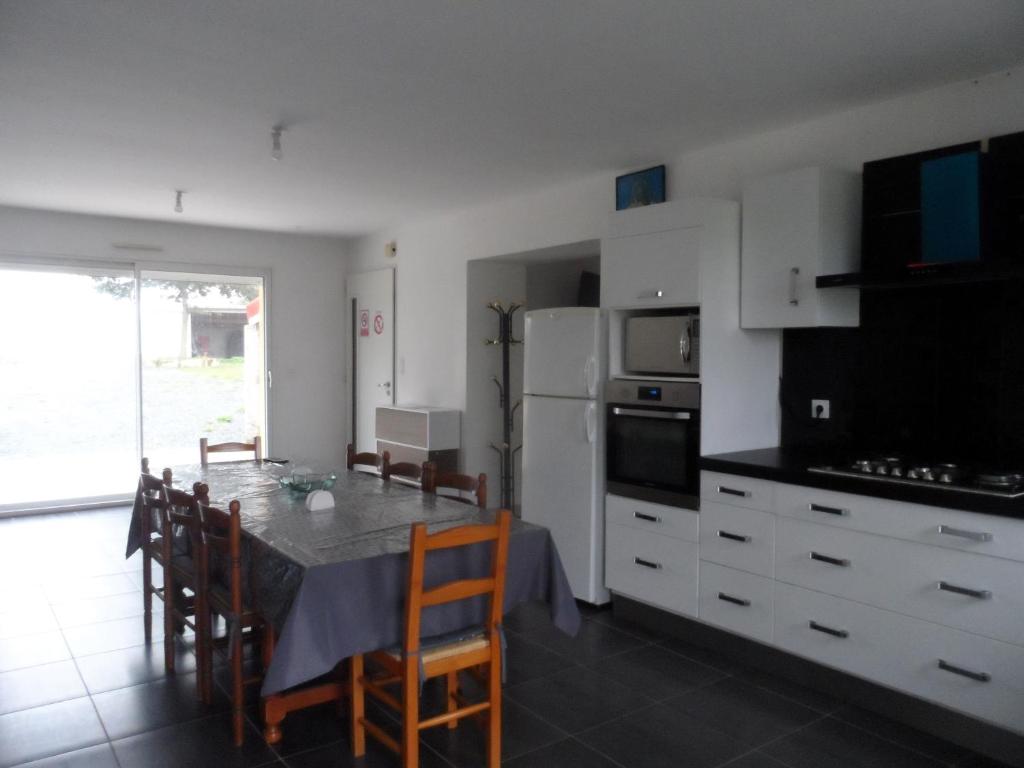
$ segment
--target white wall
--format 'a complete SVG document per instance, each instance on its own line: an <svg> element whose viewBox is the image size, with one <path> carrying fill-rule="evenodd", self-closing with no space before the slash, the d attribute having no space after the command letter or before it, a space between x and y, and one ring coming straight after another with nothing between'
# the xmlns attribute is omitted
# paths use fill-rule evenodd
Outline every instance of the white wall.
<svg viewBox="0 0 1024 768"><path fill-rule="evenodd" d="M347 244L342 240L0 207L0 257L33 257L160 265L239 268L266 271L269 275L268 355L274 383L270 395L269 452L284 457L297 457L342 467L347 430L344 284ZM114 242L159 246L163 251L120 250L113 247Z"/></svg>
<svg viewBox="0 0 1024 768"><path fill-rule="evenodd" d="M466 334L466 261L498 256L602 237L612 204L614 176L624 169L607 172L529 195L485 204L445 216L404 223L356 242L350 270L360 271L390 264L397 266L397 355L407 363L398 377L399 398L465 409L467 368L464 347L451 341ZM1024 67L1013 71L857 108L682 155L667 161L670 200L691 195L719 196L738 201L742 179L780 170L818 163L854 169L870 160L1024 129ZM398 259L384 258L384 242L398 239Z"/></svg>
<svg viewBox="0 0 1024 768"><path fill-rule="evenodd" d="M580 276L585 271L600 273L599 255L581 259L553 261L549 263L528 263L526 269L526 292L527 306L528 310L573 306L577 305L579 297Z"/></svg>
<svg viewBox="0 0 1024 768"><path fill-rule="evenodd" d="M488 497L497 505L500 500L500 460L498 454L488 446L492 443L500 446L503 439L503 427L498 390L491 377L502 378L502 350L500 346L485 344L485 340L498 338L499 316L485 305L492 301L500 301L506 308L513 302L523 304L526 294L526 267L519 264L472 261L467 265L466 378L467 389L462 426L462 452L460 456L463 471L471 474L486 473L488 480ZM510 392L514 402L522 397L522 345L515 345L510 348ZM523 309L513 314L513 334L515 338L523 339ZM521 411L514 416L513 447L521 445Z"/></svg>

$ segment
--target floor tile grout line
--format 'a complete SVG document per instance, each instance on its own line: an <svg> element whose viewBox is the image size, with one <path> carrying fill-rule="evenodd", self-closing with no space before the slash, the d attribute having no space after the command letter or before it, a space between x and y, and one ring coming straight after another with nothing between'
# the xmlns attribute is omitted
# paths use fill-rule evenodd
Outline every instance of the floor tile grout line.
<svg viewBox="0 0 1024 768"><path fill-rule="evenodd" d="M762 751L766 747L781 741L809 728L814 725L828 719L830 715L818 713L820 716L808 722L801 726L768 740L742 755L737 756L731 760L716 767L717 768L722 768L739 759L754 752ZM770 758L789 768L789 764L784 761L765 752Z"/></svg>
<svg viewBox="0 0 1024 768"><path fill-rule="evenodd" d="M946 760L940 759L920 750L903 743L877 733L855 723L849 721L837 715L834 711L828 715L828 717L841 723L873 736L881 740L899 747L931 760L948 768L955 768L956 762L947 762ZM958 746L951 742L947 742L954 746ZM905 726L909 729L911 726ZM942 740L936 736L935 738Z"/></svg>

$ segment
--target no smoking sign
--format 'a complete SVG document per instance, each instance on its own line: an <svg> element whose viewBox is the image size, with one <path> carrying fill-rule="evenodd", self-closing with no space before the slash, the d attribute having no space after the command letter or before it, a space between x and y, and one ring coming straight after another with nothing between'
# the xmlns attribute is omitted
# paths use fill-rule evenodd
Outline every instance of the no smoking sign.
<svg viewBox="0 0 1024 768"><path fill-rule="evenodd" d="M378 335L382 335L384 328L384 320L383 315L381 311L377 311L374 316L373 324L374 328L374 332Z"/></svg>

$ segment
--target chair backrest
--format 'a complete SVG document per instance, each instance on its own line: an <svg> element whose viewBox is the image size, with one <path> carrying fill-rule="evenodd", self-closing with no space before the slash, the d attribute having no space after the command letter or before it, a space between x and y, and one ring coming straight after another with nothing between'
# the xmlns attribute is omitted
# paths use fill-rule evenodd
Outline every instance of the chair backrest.
<svg viewBox="0 0 1024 768"><path fill-rule="evenodd" d="M382 468L383 461L381 455L371 452L356 452L352 444L348 444L346 451L346 461L348 470L352 470L357 466L361 466L372 467L376 470Z"/></svg>
<svg viewBox="0 0 1024 768"><path fill-rule="evenodd" d="M170 486L173 480L172 469L164 468L161 479L145 471L140 474L138 491L142 507L141 526L143 543L148 544L152 539L152 534L157 531L163 533L163 523L166 504L163 490L166 486ZM148 470L148 461L144 459L144 467Z"/></svg>
<svg viewBox="0 0 1024 768"><path fill-rule="evenodd" d="M180 526L187 532L192 552L199 551L201 537L199 507L199 498L205 498L206 485L199 483L194 483L192 494L165 484L162 491L164 503L163 518L163 534L165 546L165 554L171 554L171 547L175 542L173 531L175 525Z"/></svg>
<svg viewBox="0 0 1024 768"><path fill-rule="evenodd" d="M402 462L392 463L389 451L384 451L382 455L382 466L381 475L384 480L389 480L393 477L421 484L424 473L429 463L418 464L411 462Z"/></svg>
<svg viewBox="0 0 1024 768"><path fill-rule="evenodd" d="M442 473L437 472L436 467L431 461L423 465L423 491L468 504L475 504L481 509L485 509L487 502L487 481L486 474L482 473L475 477L463 474L446 472ZM462 493L474 493L475 499L466 498ZM441 489L458 491L458 493L443 493Z"/></svg>
<svg viewBox="0 0 1024 768"><path fill-rule="evenodd" d="M510 510L498 510L495 523L460 526L429 535L425 523L414 523L411 530L404 642L403 649L407 657L417 652L420 646L421 614L423 608L482 596L490 596L487 621L485 629L488 633L496 633L502 617L511 515ZM424 577L426 554L431 551L479 544L493 541L491 569L489 577L455 580L424 590Z"/></svg>
<svg viewBox="0 0 1024 768"><path fill-rule="evenodd" d="M253 451L256 462L262 460L262 444L261 437L256 435L250 443L232 442L222 443L210 445L207 438L200 438L200 457L202 466L207 466L208 462L208 454L213 453Z"/></svg>
<svg viewBox="0 0 1024 768"><path fill-rule="evenodd" d="M225 512L202 501L199 502L201 540L200 563L200 577L201 589L208 589L211 572L211 555L215 553L223 563L226 559L228 567L228 578L232 611L239 616L242 611L241 550L241 535L240 504L238 500L232 500L229 505L229 511Z"/></svg>

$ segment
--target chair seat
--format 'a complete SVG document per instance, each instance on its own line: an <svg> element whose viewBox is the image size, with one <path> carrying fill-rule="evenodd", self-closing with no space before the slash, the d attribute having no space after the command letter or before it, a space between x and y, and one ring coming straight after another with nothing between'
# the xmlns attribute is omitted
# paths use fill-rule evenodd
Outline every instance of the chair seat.
<svg viewBox="0 0 1024 768"><path fill-rule="evenodd" d="M231 594L229 589L218 584L211 584L208 589L207 598L211 611L226 618L235 618L232 608ZM258 621L259 614L244 606L240 618L242 626L250 626Z"/></svg>
<svg viewBox="0 0 1024 768"><path fill-rule="evenodd" d="M481 631L468 633L464 630L421 639L421 657L424 664L479 650L489 648L491 640ZM396 662L401 659L401 649L392 648L382 652Z"/></svg>

